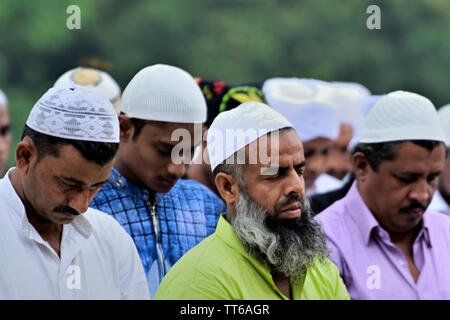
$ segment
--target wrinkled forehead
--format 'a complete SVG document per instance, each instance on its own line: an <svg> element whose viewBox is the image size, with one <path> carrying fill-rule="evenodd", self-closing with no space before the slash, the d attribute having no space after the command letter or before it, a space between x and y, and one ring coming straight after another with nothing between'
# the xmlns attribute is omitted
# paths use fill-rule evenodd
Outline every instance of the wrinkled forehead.
<svg viewBox="0 0 450 320"><path fill-rule="evenodd" d="M168 122L150 121L146 126L145 130L146 134L150 136L154 140L165 143L170 144L181 142L190 143L195 145L200 143L202 139L202 127L203 127L201 123L172 123Z"/></svg>
<svg viewBox="0 0 450 320"><path fill-rule="evenodd" d="M293 165L293 166L304 161L304 152L302 143L295 130L289 130L275 131L267 135L262 136L245 147L246 164L255 165L259 168L262 167L277 167L281 166L285 167Z"/></svg>

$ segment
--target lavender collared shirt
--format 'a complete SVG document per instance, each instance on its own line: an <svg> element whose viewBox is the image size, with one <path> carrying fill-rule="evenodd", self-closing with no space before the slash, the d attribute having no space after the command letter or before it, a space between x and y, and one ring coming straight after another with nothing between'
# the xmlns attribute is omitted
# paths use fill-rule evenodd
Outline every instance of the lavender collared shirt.
<svg viewBox="0 0 450 320"><path fill-rule="evenodd" d="M354 182L346 196L323 211L316 217L322 224L331 252L331 259L337 266L352 299L450 299L450 217L443 214L427 210L423 217L423 226L413 244L413 258L416 266L421 273L416 283L409 271L405 255L391 242L388 234L378 223L364 202Z"/></svg>

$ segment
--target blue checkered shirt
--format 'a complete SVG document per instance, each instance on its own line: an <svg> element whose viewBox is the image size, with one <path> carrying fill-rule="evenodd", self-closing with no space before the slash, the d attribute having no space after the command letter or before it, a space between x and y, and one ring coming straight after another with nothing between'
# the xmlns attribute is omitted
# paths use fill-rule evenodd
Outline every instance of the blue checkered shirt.
<svg viewBox="0 0 450 320"><path fill-rule="evenodd" d="M156 194L156 215L152 216L152 204L149 199L149 192L134 185L126 180L118 171L113 168L109 180L101 189L92 201L90 206L111 215L121 224L134 240L146 273L151 297L153 297L163 276L180 257L206 237L214 232L221 213L226 212L226 207L223 201L202 184L192 180L179 180L168 193Z"/></svg>

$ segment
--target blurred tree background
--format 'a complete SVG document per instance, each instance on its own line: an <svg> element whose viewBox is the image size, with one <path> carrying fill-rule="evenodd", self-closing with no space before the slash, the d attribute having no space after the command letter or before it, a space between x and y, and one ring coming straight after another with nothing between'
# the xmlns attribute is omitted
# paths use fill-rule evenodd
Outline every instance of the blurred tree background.
<svg viewBox="0 0 450 320"><path fill-rule="evenodd" d="M32 1L0 0L0 86L8 96L13 120L14 148L19 139L20 133L29 111L35 102L63 72L79 65L95 66L107 71L116 79L123 89L134 74L144 66L160 63L176 65L196 76L230 82L261 82L274 76L315 78L331 81L348 81L361 83L376 95L399 89L409 90L425 95L438 107L450 102L450 0L395 1L355 0L338 1L334 0L141 0L132 1L110 0L50 0ZM368 5L377 4L381 10L381 30L369 30L366 26ZM66 13L68 5L78 5L81 10L81 30L70 30L65 26L70 14ZM9 161L13 165L13 151Z"/></svg>

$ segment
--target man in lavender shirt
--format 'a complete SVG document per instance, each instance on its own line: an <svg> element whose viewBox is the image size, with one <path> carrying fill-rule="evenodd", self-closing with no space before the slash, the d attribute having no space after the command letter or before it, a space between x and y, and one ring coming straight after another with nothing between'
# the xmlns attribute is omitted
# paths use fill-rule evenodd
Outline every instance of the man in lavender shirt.
<svg viewBox="0 0 450 320"><path fill-rule="evenodd" d="M450 299L450 217L443 214L426 210L431 200L446 158L445 135L440 125L436 110L431 102L426 98L413 93L396 91L380 99L368 115L361 133L359 142L352 156L352 161L356 179L346 196L320 213L317 218L322 224L328 240L332 260L337 266L352 299Z"/></svg>

